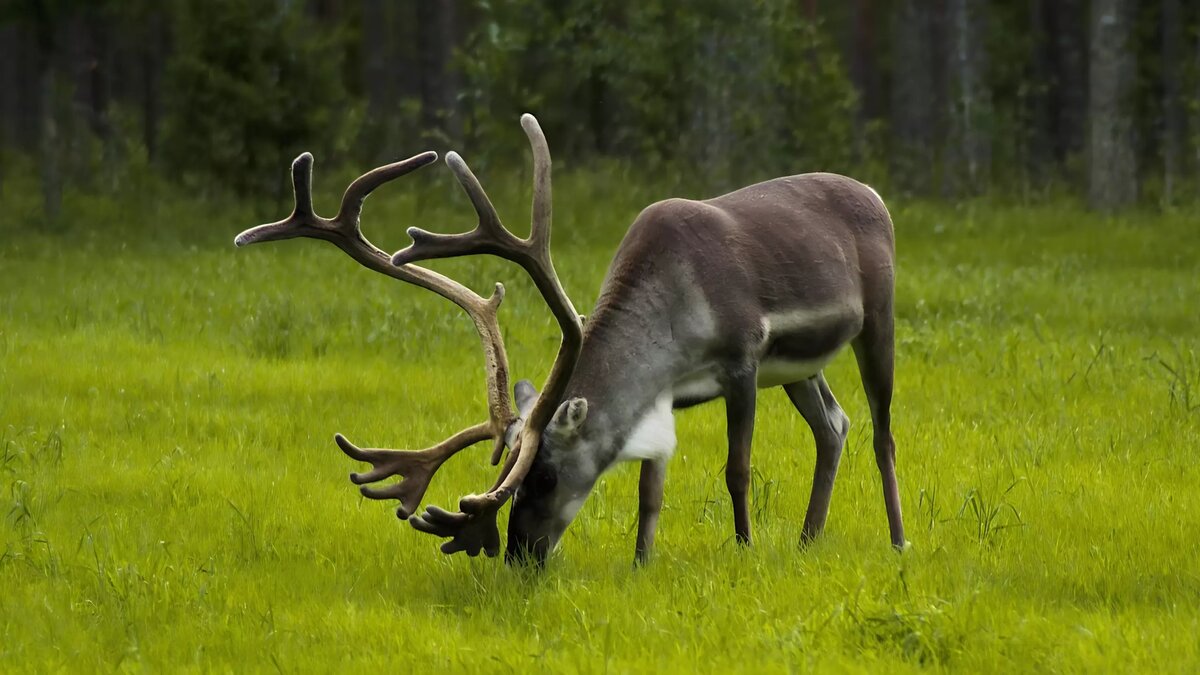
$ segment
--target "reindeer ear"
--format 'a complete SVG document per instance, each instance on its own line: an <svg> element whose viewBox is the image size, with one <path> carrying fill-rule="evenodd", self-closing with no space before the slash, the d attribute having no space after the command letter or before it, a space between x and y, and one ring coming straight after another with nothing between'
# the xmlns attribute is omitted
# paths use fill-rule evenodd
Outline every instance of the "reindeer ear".
<svg viewBox="0 0 1200 675"><path fill-rule="evenodd" d="M579 431L586 419L588 411L588 405L586 400L582 398L574 398L563 402L556 411L547 428L547 432L563 440L573 438Z"/></svg>
<svg viewBox="0 0 1200 675"><path fill-rule="evenodd" d="M527 418L538 398L538 392L532 383L528 379L524 379L517 382L514 386L514 396L517 407L518 413L521 418Z"/></svg>

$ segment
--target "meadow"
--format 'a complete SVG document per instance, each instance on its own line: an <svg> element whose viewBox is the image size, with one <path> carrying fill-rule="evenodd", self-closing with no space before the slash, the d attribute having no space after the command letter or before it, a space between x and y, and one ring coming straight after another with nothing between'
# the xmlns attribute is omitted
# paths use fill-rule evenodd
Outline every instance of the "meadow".
<svg viewBox="0 0 1200 675"><path fill-rule="evenodd" d="M815 459L811 434L780 389L761 393L754 449L754 547L737 547L723 477L725 416L720 402L677 413L679 448L669 470L656 556L648 568L633 570L637 468L626 464L605 475L543 574L508 568L498 560L442 556L434 540L395 518L391 504L362 499L346 475L362 468L336 450L334 431L366 446L420 449L485 416L479 344L465 315L443 299L365 270L328 244L304 239L234 250L231 238L244 227L283 216L289 207L147 190L136 199L67 195L65 224L51 230L34 225L32 191L10 180L3 193L0 240L0 672L180 671L627 672L957 671L974 672L1120 671L1195 672L1200 666L1200 238L1195 209L1098 217L1065 199L1027 206L978 201L951 207L890 199L898 239L898 361L894 427L910 551L891 551L865 401L851 354L841 354L826 374L853 423L824 538L803 551L797 545ZM580 311L590 310L611 253L640 207L669 194L628 174L559 171L553 256ZM407 225L452 232L472 227L475 215L443 166L386 187L366 205L363 230L385 251L403 247ZM543 379L557 344L557 329L527 280L513 267L494 260L457 260L433 265L483 291L499 279L510 289L501 313L514 376ZM458 495L485 489L495 475L483 444L452 459L435 480L425 503L453 506ZM478 173L511 228L528 222L527 174L483 167ZM348 175L317 165L318 211L332 213Z"/></svg>

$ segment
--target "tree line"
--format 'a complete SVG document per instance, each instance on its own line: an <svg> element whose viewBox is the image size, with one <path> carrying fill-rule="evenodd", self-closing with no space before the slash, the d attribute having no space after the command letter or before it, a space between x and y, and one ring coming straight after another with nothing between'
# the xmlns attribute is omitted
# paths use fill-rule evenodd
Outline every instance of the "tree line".
<svg viewBox="0 0 1200 675"><path fill-rule="evenodd" d="M1200 166L1200 3L1162 0L643 0L5 0L0 9L0 182L16 167L38 167L47 215L54 218L64 184L107 190L122 179L122 167L142 166L183 185L252 194L283 189L280 168L301 149L316 150L324 160L361 165L431 148L469 147L478 161L514 162L524 152L516 118L525 110L537 113L559 157L575 165L618 161L650 174L716 190L772 175L817 170L845 172L914 196L955 199L992 192L1030 198L1070 192L1106 212L1140 201L1170 205L1195 196Z"/></svg>

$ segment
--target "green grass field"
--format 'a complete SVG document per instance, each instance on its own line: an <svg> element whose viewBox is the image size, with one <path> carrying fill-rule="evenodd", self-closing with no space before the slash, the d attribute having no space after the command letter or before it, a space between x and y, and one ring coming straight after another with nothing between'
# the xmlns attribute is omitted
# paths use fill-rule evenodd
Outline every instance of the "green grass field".
<svg viewBox="0 0 1200 675"><path fill-rule="evenodd" d="M724 478L723 408L719 402L677 414L680 446L669 471L657 556L648 569L632 570L637 469L621 465L602 480L543 575L509 569L497 560L442 556L434 540L395 518L390 505L361 499L346 474L357 469L331 442L335 430L364 445L420 448L485 417L481 359L471 324L458 309L431 294L369 272L323 242L300 240L234 250L231 238L242 228L286 213L286 204L249 209L219 200L164 198L155 206L76 196L67 201L68 226L48 234L30 230L31 197L10 182L0 230L0 671L321 671L371 669L405 672L612 671L1160 671L1195 672L1200 663L1200 238L1194 211L1101 219L1073 206L893 206L899 256L896 442L910 552L890 550L864 398L851 355L842 354L827 373L853 423L824 540L803 552L797 546L814 456L810 432L779 389L761 393L754 456L754 548L736 547ZM590 309L610 255L639 208L665 194L630 178L565 174L556 185L556 265L581 311ZM436 265L482 290L503 279L510 291L501 314L515 376L543 379L557 343L556 327L527 280L503 262L468 260ZM408 225L461 231L475 219L443 166L385 189L367 205L363 229L382 249L399 249ZM456 457L438 476L426 502L452 506L458 495L485 489L494 476L483 444ZM479 172L511 226L527 222L526 176ZM331 213L343 178L317 168L318 209Z"/></svg>

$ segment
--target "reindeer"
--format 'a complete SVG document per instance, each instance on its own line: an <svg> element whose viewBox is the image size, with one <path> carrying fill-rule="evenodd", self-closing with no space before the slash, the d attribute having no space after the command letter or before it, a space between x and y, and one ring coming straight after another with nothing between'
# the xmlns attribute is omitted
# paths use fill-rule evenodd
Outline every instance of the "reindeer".
<svg viewBox="0 0 1200 675"><path fill-rule="evenodd" d="M346 456L372 465L372 470L349 476L367 498L400 500L397 515L421 531L447 539L441 551L496 556L500 549L497 513L512 498L505 561L544 564L603 472L622 461L641 461L635 564L650 557L662 503L666 467L676 445L672 410L725 398L728 445L725 479L732 502L735 538L744 545L752 541L748 495L757 389L781 386L815 435L817 461L800 543L810 542L823 531L849 422L824 377L823 369L847 343L853 347L872 417L875 458L881 477L892 547L905 547L890 417L893 382L894 235L890 216L878 193L858 181L831 173L810 173L768 180L709 200L668 199L648 206L634 221L616 252L586 328L560 283L550 256L551 164L547 142L534 116L520 118L534 155L531 235L523 240L505 227L475 175L455 151L445 159L478 214L478 226L463 234L437 234L409 227L410 245L390 257L363 237L359 223L363 201L376 187L437 160L431 151L365 173L347 188L337 215L329 220L314 214L311 195L312 155L302 154L291 167L296 206L289 218L241 232L235 245L302 237L329 240L365 267L440 294L465 310L476 325L484 352L489 418L419 452L360 448L338 433L334 439ZM508 364L496 314L505 293L501 283L487 299L451 279L415 264L420 261L480 254L500 256L525 268L560 326L562 342L541 394L523 380L508 397ZM485 494L463 496L455 513L430 505L416 514L432 476L451 455L484 440L491 440L493 466L508 454L496 483ZM380 489L367 485L393 476L403 480Z"/></svg>

